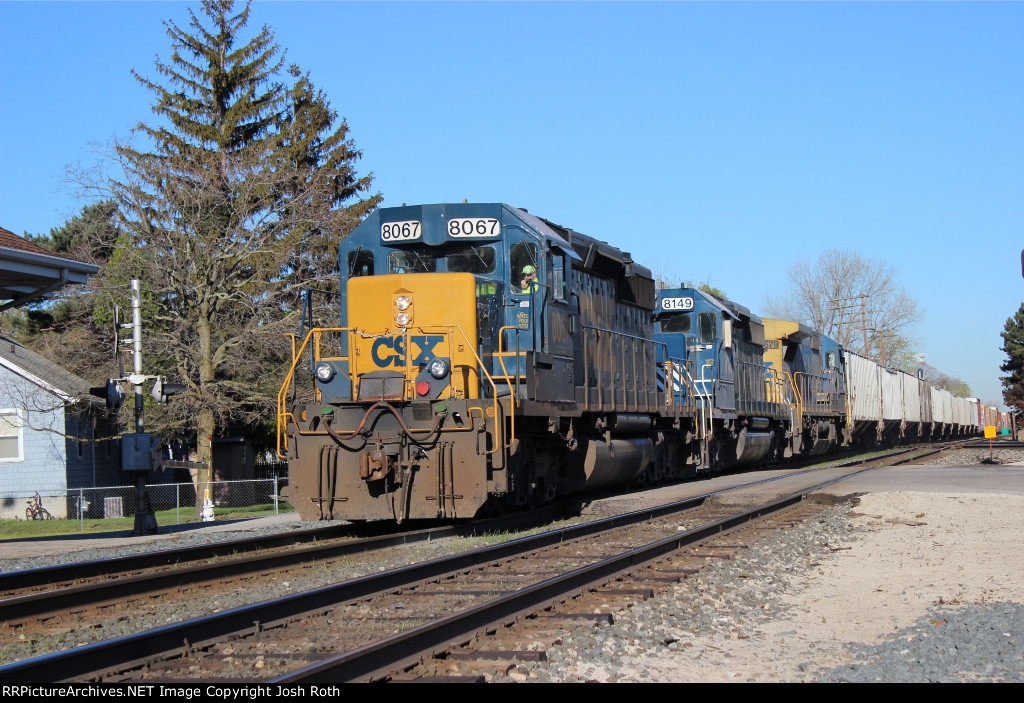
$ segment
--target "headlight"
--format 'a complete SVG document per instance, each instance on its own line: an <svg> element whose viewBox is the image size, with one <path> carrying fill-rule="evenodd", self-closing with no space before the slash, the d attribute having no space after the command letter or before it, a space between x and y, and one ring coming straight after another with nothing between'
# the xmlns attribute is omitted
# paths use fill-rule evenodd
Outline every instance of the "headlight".
<svg viewBox="0 0 1024 703"><path fill-rule="evenodd" d="M333 377L335 373L333 366L323 361L322 363L318 364L315 372L318 379L322 382L329 382Z"/></svg>
<svg viewBox="0 0 1024 703"><path fill-rule="evenodd" d="M428 364L428 371L432 377L439 380L445 378L449 372L449 365L447 361L439 358L436 358Z"/></svg>
<svg viewBox="0 0 1024 703"><path fill-rule="evenodd" d="M400 312L395 318L397 323L400 327L404 327L408 324L409 318L408 313Z"/></svg>
<svg viewBox="0 0 1024 703"><path fill-rule="evenodd" d="M408 309L411 305L411 301L408 297L404 296L399 296L395 301L396 308L400 311L404 311Z"/></svg>

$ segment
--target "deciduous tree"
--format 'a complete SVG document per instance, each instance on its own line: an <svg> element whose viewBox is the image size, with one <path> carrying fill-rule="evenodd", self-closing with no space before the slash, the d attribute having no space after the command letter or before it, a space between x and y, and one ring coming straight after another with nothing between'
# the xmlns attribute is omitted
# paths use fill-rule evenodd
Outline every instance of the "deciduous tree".
<svg viewBox="0 0 1024 703"><path fill-rule="evenodd" d="M936 379L930 381L931 385L941 389L947 390L955 395L965 398L973 396L970 386L963 380L943 374Z"/></svg>
<svg viewBox="0 0 1024 703"><path fill-rule="evenodd" d="M770 315L809 323L817 330L842 343L844 347L871 357L887 366L912 371L917 361L915 327L922 317L922 313L914 299L898 281L895 267L848 250L831 249L823 252L814 263L806 260L795 263L787 271L789 286L779 294L768 296L767 307Z"/></svg>

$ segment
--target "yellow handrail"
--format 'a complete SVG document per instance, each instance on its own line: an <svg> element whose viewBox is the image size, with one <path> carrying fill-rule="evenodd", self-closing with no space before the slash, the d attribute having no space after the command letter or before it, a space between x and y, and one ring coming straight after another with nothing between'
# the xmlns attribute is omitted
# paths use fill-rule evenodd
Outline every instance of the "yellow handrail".
<svg viewBox="0 0 1024 703"><path fill-rule="evenodd" d="M344 332L363 334L357 328L314 328L309 330L297 352L294 348L294 334L293 339L293 360L278 395L277 410L277 445L276 450L279 457L287 458L287 433L283 431L289 417L297 425L293 413L287 411L285 406L287 395L292 383L297 366L310 342L314 339L314 364L323 358L319 356L320 342L323 333ZM405 333L412 329L425 333L429 331L443 330L448 333L449 358L453 358L451 337L457 329L477 363L479 371L491 386L492 392L495 422L501 417L494 379L484 366L483 361L460 325L426 325L407 328ZM450 428L446 431L471 431L476 427L472 422L472 413L470 413L470 426L465 428ZM514 418L513 425L506 448L514 441ZM497 442L495 448L485 454L497 453L499 446ZM406 354L406 370L410 368L409 360L410 356ZM304 432L297 430L301 434L326 434L319 432ZM481 419L486 427L486 419L481 411ZM453 385L449 392L451 398L455 390ZM426 430L413 429L413 433ZM346 357L331 357L338 359L348 359Z"/></svg>
<svg viewBox="0 0 1024 703"><path fill-rule="evenodd" d="M503 351L504 343L504 330L516 330L517 338L517 349L518 347L518 333L520 328L513 326L503 326L498 331L499 344L498 349L498 358L507 384L509 388L509 394L512 399L511 407L510 428L510 438L507 447L512 447L515 437L515 410L518 403L519 369L519 358L526 354L523 352L507 352ZM511 380L504 362L504 355L511 354L515 355L517 361L516 374L516 389L512 389Z"/></svg>

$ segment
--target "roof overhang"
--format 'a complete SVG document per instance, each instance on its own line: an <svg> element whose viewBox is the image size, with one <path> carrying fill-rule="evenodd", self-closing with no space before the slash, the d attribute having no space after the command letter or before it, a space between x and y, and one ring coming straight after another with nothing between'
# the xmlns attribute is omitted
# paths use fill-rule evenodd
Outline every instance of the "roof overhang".
<svg viewBox="0 0 1024 703"><path fill-rule="evenodd" d="M29 304L44 299L65 285L86 283L88 276L96 274L99 270L98 266L59 257L4 247L0 247L0 311Z"/></svg>

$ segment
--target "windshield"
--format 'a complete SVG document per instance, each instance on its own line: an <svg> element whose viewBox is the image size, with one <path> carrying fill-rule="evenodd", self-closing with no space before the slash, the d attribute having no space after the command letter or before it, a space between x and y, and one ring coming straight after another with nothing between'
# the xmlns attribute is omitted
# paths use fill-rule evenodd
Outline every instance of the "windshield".
<svg viewBox="0 0 1024 703"><path fill-rule="evenodd" d="M493 273L495 269L495 249L491 246L475 246L469 245L447 250L446 255L446 270L450 272L463 272L477 274Z"/></svg>
<svg viewBox="0 0 1024 703"><path fill-rule="evenodd" d="M388 256L388 273L419 273L436 272L438 268L438 260L442 258L445 271L478 274L489 274L495 271L496 254L493 246L460 245L441 248L421 245L392 250Z"/></svg>
<svg viewBox="0 0 1024 703"><path fill-rule="evenodd" d="M424 246L419 246L393 250L388 254L389 273L424 273L436 271L436 261L434 252L431 248Z"/></svg>
<svg viewBox="0 0 1024 703"><path fill-rule="evenodd" d="M668 317L664 317L659 321L661 333L691 333L691 317L689 313L679 313Z"/></svg>

